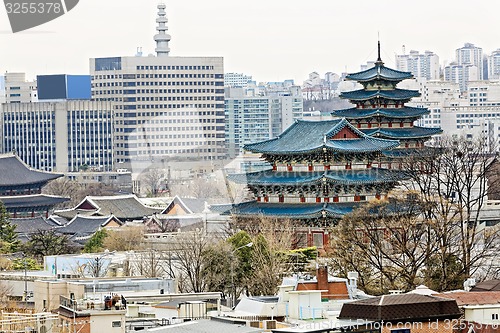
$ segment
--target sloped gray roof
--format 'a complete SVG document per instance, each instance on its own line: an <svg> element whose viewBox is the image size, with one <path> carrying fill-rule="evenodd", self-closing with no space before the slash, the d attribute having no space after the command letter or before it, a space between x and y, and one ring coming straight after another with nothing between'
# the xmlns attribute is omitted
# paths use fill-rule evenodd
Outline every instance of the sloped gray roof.
<svg viewBox="0 0 500 333"><path fill-rule="evenodd" d="M21 161L17 155L7 154L5 155L0 155L0 186L13 186L27 184L43 183L64 176L61 174L38 171L30 168L22 161Z"/></svg>
<svg viewBox="0 0 500 333"><path fill-rule="evenodd" d="M49 222L43 217L39 216L40 217L26 218L20 218L10 219L10 223L16 226L16 233L21 234L30 234L40 230L44 231L53 229L54 225Z"/></svg>
<svg viewBox="0 0 500 333"><path fill-rule="evenodd" d="M125 220L141 219L145 216L150 216L155 213L160 213L163 209L157 208L147 207L140 202L135 195L124 195L126 196L92 197L86 197L89 199L99 207L97 213L102 216L106 216L113 215L122 221Z"/></svg>
<svg viewBox="0 0 500 333"><path fill-rule="evenodd" d="M113 216L97 216L99 217L82 216L78 215L73 219L65 226L58 229L59 232L64 234L80 236L87 236L93 234L106 224Z"/></svg>

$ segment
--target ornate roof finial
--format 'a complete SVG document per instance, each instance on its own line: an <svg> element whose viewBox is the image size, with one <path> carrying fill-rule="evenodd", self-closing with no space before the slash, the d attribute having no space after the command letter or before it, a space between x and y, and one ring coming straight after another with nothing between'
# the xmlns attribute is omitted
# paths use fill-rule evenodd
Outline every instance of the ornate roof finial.
<svg viewBox="0 0 500 333"><path fill-rule="evenodd" d="M383 61L381 59L381 54L380 37L378 32L378 56L377 60L375 64L378 65L383 65Z"/></svg>

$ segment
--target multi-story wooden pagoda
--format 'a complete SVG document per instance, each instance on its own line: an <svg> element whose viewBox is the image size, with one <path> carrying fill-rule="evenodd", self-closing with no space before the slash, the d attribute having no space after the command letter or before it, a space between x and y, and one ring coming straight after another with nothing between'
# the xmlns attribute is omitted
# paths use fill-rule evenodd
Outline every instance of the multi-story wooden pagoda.
<svg viewBox="0 0 500 333"><path fill-rule="evenodd" d="M234 182L246 183L256 200L238 204L231 211L236 218L263 216L282 219L287 218L301 221L303 226L318 227L329 225L364 202L384 196L405 177L397 158L424 147L424 142L442 130L414 126L413 122L430 111L426 109L404 106L410 99L420 95L417 91L399 89L395 86L402 80L412 78L411 73L386 68L381 60L379 46L379 57L374 67L361 72L348 75L347 79L354 80L363 85L363 89L343 93L341 97L348 99L356 106L352 108L332 112L336 119L321 121L297 121L276 138L244 146L246 150L260 154L273 168L265 171L229 176ZM312 238L308 238L307 245L315 245Z"/></svg>
<svg viewBox="0 0 500 333"><path fill-rule="evenodd" d="M347 119L351 124L366 134L375 137L398 140L400 144L396 149L385 152L386 159L381 159L379 166L400 168L402 164L396 159L413 153L417 150L424 148L424 143L433 136L442 133L441 128L427 128L414 126L414 122L431 111L426 108L420 108L410 107L405 105L411 98L421 96L418 91L395 88L397 84L403 80L414 78L410 72L403 72L385 67L380 56L380 43L378 57L374 67L364 71L347 75L345 79L356 81L362 85L363 89L341 93L340 97L350 100L356 107L334 111L333 116Z"/></svg>

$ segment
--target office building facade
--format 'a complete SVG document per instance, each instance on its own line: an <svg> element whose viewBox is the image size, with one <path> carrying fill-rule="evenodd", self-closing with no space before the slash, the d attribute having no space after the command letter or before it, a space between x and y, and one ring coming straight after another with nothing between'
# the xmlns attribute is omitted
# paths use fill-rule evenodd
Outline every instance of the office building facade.
<svg viewBox="0 0 500 333"><path fill-rule="evenodd" d="M226 155L224 131L224 74L222 57L171 57L168 45L170 38L166 31L165 5L158 5L158 33L154 38L157 44L155 56L96 58L90 60L90 71L92 83L92 99L100 101L112 101L116 103L115 122L115 161L124 167L130 167L136 161L140 162L170 159L211 161L224 159Z"/></svg>
<svg viewBox="0 0 500 333"><path fill-rule="evenodd" d="M2 130L2 152L6 153L15 151L22 160L31 167L45 171L72 172L83 170L109 171L113 170L113 152L114 110L111 102L78 100L74 101L62 100L55 102L20 103L4 103L0 112L0 122Z"/></svg>

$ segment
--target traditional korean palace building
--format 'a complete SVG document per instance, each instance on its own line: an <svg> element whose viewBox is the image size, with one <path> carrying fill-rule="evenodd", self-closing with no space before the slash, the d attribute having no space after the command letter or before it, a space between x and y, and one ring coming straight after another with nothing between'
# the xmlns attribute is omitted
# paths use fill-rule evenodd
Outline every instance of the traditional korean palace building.
<svg viewBox="0 0 500 333"><path fill-rule="evenodd" d="M14 154L0 155L0 200L4 205L11 218L22 218L39 216L43 216L47 217L55 205L68 200L69 199L57 196L46 195L41 193L42 188L50 181L63 176L62 174L38 171L30 168Z"/></svg>
<svg viewBox="0 0 500 333"><path fill-rule="evenodd" d="M399 89L395 86L402 80L412 78L412 74L387 68L381 60L379 50L379 57L374 67L364 71L348 75L347 79L356 81L363 85L362 89L343 93L341 97L350 100L355 106L349 109L334 111L332 120L316 121L298 120L277 137L266 141L246 145L245 149L251 152L260 153L262 158L272 165L272 169L246 174L231 175L230 179L238 183L246 183L256 200L235 205L231 211L237 219L260 216L273 218L299 220L308 232L307 245L322 245L328 242L324 227L332 224L344 215L367 201L383 197L406 177L397 158L424 148L424 143L433 135L442 133L440 129L416 127L412 124L423 115L429 113L428 109L404 106L412 97L420 96L417 91Z"/></svg>

